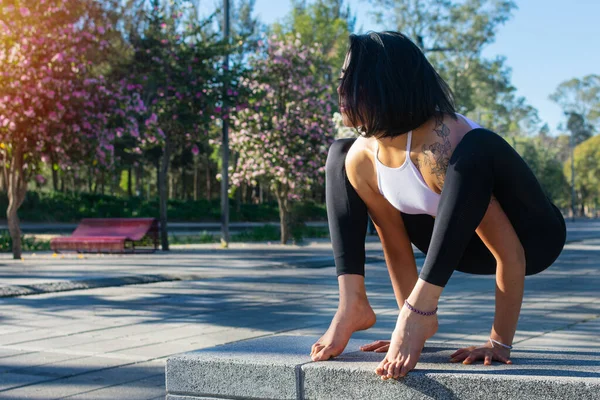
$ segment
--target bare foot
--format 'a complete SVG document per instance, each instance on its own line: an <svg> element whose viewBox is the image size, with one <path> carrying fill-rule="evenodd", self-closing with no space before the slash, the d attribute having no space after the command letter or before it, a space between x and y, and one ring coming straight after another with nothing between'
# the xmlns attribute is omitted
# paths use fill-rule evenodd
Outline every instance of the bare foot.
<svg viewBox="0 0 600 400"><path fill-rule="evenodd" d="M425 341L435 334L438 328L437 316L422 316L411 311L402 306L395 329L392 335L392 340L385 358L376 369L376 373L384 379L403 377L416 366L422 351Z"/></svg>
<svg viewBox="0 0 600 400"><path fill-rule="evenodd" d="M340 304L328 330L312 347L311 352L311 357L313 361L324 361L341 354L347 345L350 338L354 332L367 329L373 326L376 321L376 316L366 298L351 302L352 304Z"/></svg>

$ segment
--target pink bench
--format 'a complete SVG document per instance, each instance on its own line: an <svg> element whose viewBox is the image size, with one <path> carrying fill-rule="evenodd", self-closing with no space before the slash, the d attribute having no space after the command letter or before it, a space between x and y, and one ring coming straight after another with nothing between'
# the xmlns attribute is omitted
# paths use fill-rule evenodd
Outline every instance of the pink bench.
<svg viewBox="0 0 600 400"><path fill-rule="evenodd" d="M154 218L109 218L105 219L83 219L70 237L59 237L52 239L50 244L53 251L101 252L108 253L118 253L142 251L155 251L158 247L158 221Z"/></svg>

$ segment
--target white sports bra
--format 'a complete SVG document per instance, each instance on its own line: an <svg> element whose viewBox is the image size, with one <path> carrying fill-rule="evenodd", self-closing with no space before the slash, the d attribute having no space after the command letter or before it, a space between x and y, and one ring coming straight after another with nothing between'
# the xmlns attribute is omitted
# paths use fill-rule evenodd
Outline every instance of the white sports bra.
<svg viewBox="0 0 600 400"><path fill-rule="evenodd" d="M427 214L432 216L436 216L440 195L430 189L424 180L420 172L416 167L410 158L410 154L412 138L412 131L409 131L407 141L406 160L400 167L396 168L387 167L379 161L378 154L378 142L376 142L375 155L376 169L379 191L390 203L394 207L400 211L407 214ZM481 128L478 124L459 114L456 114L466 120L469 125L472 129Z"/></svg>

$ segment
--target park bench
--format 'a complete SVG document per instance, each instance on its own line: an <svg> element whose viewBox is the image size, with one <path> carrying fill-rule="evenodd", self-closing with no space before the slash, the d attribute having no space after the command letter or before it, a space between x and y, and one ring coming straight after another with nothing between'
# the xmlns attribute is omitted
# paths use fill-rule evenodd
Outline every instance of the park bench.
<svg viewBox="0 0 600 400"><path fill-rule="evenodd" d="M120 253L142 251L155 251L158 247L158 221L154 218L101 218L96 219L83 219L72 234L67 237L58 237L51 240L51 249L56 252L63 251L89 252Z"/></svg>

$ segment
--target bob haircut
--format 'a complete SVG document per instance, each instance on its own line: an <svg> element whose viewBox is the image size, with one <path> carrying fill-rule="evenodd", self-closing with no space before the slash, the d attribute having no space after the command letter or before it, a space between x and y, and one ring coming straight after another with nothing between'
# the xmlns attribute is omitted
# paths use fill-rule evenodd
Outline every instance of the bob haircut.
<svg viewBox="0 0 600 400"><path fill-rule="evenodd" d="M408 132L422 125L431 118L446 113L456 118L452 91L447 84L438 74L420 49L404 35L398 32L387 31L383 32L369 32L363 35L349 35L350 43L348 53L348 64L342 74L340 85L340 102L354 127L358 127L364 137L395 137Z"/></svg>

